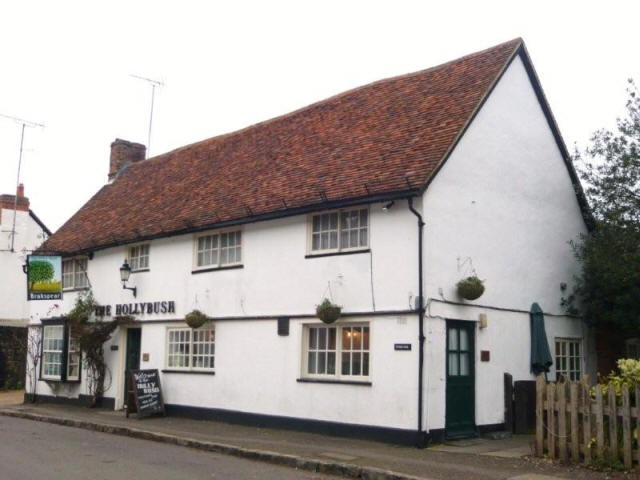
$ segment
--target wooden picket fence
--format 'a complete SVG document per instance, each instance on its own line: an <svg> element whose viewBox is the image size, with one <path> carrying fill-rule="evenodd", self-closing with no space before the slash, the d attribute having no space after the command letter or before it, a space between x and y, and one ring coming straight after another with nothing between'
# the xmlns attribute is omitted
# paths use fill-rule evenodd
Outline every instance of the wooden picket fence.
<svg viewBox="0 0 640 480"><path fill-rule="evenodd" d="M595 459L611 461L622 461L626 469L632 468L634 463L640 463L640 388L636 388L633 397L627 387L623 387L621 400L617 399L613 388L609 389L608 394L604 396L601 384L594 386L595 396L591 396L591 387L587 376L580 382L547 383L543 376L538 376L536 387L536 453L539 457L546 454L552 459L559 459L563 461L583 462L588 465Z"/></svg>

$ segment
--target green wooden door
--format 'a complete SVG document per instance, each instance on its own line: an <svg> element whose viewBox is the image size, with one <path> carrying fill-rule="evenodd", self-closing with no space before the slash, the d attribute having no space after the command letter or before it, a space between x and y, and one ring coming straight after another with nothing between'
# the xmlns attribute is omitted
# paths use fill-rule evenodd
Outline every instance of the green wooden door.
<svg viewBox="0 0 640 480"><path fill-rule="evenodd" d="M129 371L134 370L138 370L140 366L141 338L141 328L129 328L127 331L127 337L125 361L125 375L124 402L127 403L127 384L129 377Z"/></svg>
<svg viewBox="0 0 640 480"><path fill-rule="evenodd" d="M475 415L475 376L474 353L474 322L447 321L446 349L446 422L445 426L447 438L467 437L476 435Z"/></svg>

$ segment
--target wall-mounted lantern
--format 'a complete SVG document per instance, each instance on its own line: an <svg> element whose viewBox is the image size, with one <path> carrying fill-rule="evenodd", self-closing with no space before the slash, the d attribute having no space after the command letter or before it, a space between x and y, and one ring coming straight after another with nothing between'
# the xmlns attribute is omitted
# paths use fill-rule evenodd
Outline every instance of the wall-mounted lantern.
<svg viewBox="0 0 640 480"><path fill-rule="evenodd" d="M129 279L131 272L131 268L128 263L126 259L125 259L123 264L120 268L120 275L123 286L123 289L127 289L132 291L135 298L137 294L137 287L130 287L126 286L126 283Z"/></svg>

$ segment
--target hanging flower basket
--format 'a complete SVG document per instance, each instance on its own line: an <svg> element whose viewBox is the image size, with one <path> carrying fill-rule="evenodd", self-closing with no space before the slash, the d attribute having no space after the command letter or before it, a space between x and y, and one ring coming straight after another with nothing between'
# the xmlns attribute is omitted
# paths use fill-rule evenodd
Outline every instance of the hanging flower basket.
<svg viewBox="0 0 640 480"><path fill-rule="evenodd" d="M480 297L484 292L485 288L482 280L474 275L461 280L457 284L457 290L459 295L463 298L467 300L474 300Z"/></svg>
<svg viewBox="0 0 640 480"><path fill-rule="evenodd" d="M185 316L185 320L188 326L192 328L196 329L202 326L208 319L205 314L198 310L193 310Z"/></svg>
<svg viewBox="0 0 640 480"><path fill-rule="evenodd" d="M330 324L336 321L340 316L342 307L332 303L326 298L321 304L316 306L316 313L317 317L325 323Z"/></svg>

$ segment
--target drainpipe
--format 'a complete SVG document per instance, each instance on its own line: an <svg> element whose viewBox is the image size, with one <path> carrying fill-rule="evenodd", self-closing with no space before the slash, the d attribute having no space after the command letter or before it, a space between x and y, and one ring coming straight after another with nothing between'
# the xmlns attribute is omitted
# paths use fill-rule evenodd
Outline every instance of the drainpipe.
<svg viewBox="0 0 640 480"><path fill-rule="evenodd" d="M421 214L413 207L413 197L408 197L408 204L409 210L418 218L418 299L417 297L418 305L419 344L418 379L418 422L416 436L416 446L420 448L426 447L427 440L426 435L422 428L423 424L423 375L424 353L424 343L425 339L423 322L424 314L423 287L423 231L425 224Z"/></svg>

